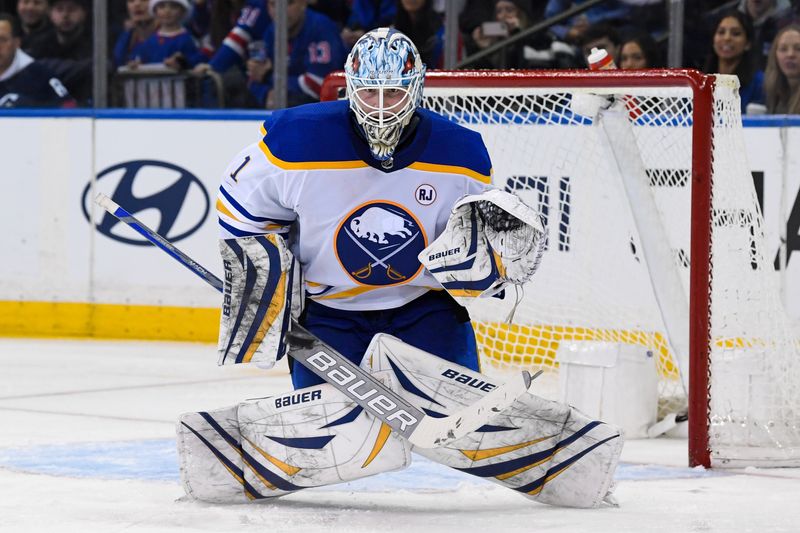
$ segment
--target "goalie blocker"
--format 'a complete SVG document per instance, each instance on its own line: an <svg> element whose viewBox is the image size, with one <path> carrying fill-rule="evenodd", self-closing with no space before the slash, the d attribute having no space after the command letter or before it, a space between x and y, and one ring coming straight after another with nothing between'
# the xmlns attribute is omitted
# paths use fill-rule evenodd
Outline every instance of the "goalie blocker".
<svg viewBox="0 0 800 533"><path fill-rule="evenodd" d="M221 240L220 247L224 271L223 302L220 323L218 347L219 365L246 363L254 363L263 368L271 368L284 354L286 350L284 339L292 318L300 315L302 301L299 265L280 234L269 234L259 236Z"/></svg>
<svg viewBox="0 0 800 533"><path fill-rule="evenodd" d="M490 422L443 447L424 448L412 445L329 384L324 384L215 411L184 414L178 423L178 445L183 485L188 495L199 500L221 503L235 503L282 496L302 489L340 483L409 466L412 450L436 462L505 486L537 502L574 507L597 507L610 499L612 479L623 443L618 428L590 419L572 408L526 393L493 417ZM496 388L497 384L485 376L412 347L389 335L379 334L373 340L360 365L402 397L433 417L443 417L474 403Z"/></svg>

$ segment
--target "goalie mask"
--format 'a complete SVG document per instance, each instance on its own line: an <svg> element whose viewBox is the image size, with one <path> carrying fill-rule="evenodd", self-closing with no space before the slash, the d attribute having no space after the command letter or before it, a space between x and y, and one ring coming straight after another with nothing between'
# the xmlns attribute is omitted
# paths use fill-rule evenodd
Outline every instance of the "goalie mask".
<svg viewBox="0 0 800 533"><path fill-rule="evenodd" d="M345 70L350 106L369 143L372 154L378 161L386 161L390 159L398 143L404 127L408 125L416 109L421 102L425 71L418 52L411 40L402 33L390 28L378 28L365 34L356 42L345 63Z"/></svg>

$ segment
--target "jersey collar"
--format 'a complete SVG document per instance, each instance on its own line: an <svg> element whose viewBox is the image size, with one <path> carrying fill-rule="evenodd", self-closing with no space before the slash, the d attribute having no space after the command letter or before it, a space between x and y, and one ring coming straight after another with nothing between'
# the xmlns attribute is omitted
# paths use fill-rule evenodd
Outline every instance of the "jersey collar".
<svg viewBox="0 0 800 533"><path fill-rule="evenodd" d="M416 112L412 120L417 125L408 135L404 132L393 155L393 165L388 169L383 167L381 162L373 157L368 144L361 131L352 113L348 112L352 126L349 130L352 144L359 157L370 166L379 170L384 173L390 173L407 167L417 161L427 145L431 130L431 122L422 114Z"/></svg>

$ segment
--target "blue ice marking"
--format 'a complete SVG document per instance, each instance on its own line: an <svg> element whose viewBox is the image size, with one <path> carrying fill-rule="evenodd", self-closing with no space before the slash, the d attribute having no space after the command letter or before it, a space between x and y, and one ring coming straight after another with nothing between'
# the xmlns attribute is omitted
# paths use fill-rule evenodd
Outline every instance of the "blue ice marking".
<svg viewBox="0 0 800 533"><path fill-rule="evenodd" d="M0 449L0 466L16 470L44 474L85 478L126 479L180 481L175 439L160 439L154 440L66 444L62 445L47 445Z"/></svg>
<svg viewBox="0 0 800 533"><path fill-rule="evenodd" d="M18 471L70 477L111 479L129 479L178 482L180 478L175 439L159 439L114 442L80 443L8 448L0 448L0 466ZM439 464L415 454L411 465L405 470L383 474L347 483L316 489L336 491L349 490L360 492L385 492L399 490L422 491L452 491L460 485L484 485L490 481L463 473ZM671 479L705 478L732 474L718 471L673 466L620 463L615 474L615 481L645 481Z"/></svg>

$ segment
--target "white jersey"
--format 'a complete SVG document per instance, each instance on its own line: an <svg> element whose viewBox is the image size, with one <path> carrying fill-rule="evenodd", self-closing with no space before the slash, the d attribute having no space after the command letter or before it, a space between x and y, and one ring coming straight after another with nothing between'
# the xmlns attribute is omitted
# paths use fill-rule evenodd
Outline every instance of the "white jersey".
<svg viewBox="0 0 800 533"><path fill-rule="evenodd" d="M289 233L292 250L302 266L308 296L327 307L349 310L373 310L399 307L441 285L421 265L416 256L444 230L453 205L461 196L483 192L491 183L491 163L480 135L421 109L413 138L399 146L390 169L385 169L370 154L366 142L359 137L350 121L347 102L330 102L289 109L274 113L263 125L263 139L240 152L225 171L216 205L224 239L278 231Z"/></svg>

